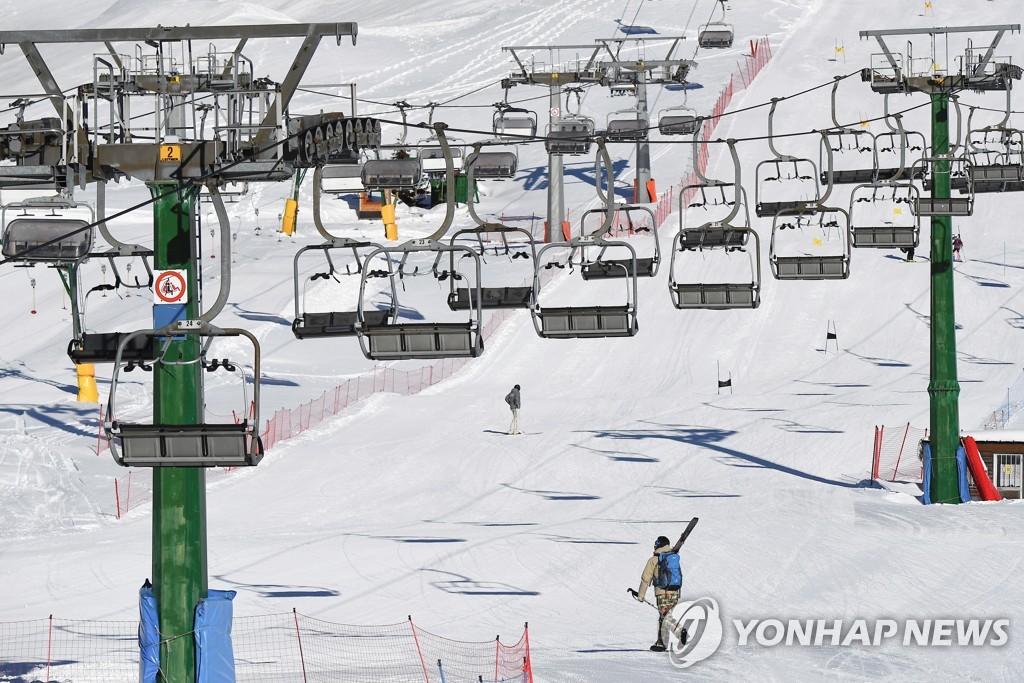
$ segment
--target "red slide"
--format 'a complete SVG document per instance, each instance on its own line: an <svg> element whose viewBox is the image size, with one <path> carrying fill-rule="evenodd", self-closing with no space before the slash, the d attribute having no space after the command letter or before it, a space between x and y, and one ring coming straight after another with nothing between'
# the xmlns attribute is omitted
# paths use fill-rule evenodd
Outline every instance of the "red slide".
<svg viewBox="0 0 1024 683"><path fill-rule="evenodd" d="M974 437L966 436L962 440L966 452L969 471L983 500L988 501L1001 501L1002 497L991 481L982 462Z"/></svg>

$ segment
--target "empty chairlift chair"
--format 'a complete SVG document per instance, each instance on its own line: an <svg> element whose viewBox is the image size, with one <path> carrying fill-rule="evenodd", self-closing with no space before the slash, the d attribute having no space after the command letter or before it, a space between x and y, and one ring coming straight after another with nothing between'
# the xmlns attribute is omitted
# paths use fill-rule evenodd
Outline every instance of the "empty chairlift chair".
<svg viewBox="0 0 1024 683"><path fill-rule="evenodd" d="M636 109L628 109L610 113L607 119L605 137L609 142L633 142L646 140L648 136L648 129L649 125L647 119L642 117Z"/></svg>
<svg viewBox="0 0 1024 683"><path fill-rule="evenodd" d="M875 183L858 185L851 192L850 214L852 247L857 248L910 248L918 246L920 230L920 217L915 215L910 206L916 203L920 193L917 187L910 183L899 183L888 181L880 181Z"/></svg>
<svg viewBox="0 0 1024 683"><path fill-rule="evenodd" d="M335 239L327 243L307 246L300 249L294 257L295 316L292 325L293 334L299 339L355 336L360 315L358 310L325 311L307 311L307 302L310 297L310 285L326 284L330 281L340 282L339 277L363 275L364 266L359 250L376 249L379 245L371 242L347 239ZM393 272L390 261L385 266L365 274L369 278L388 278L390 301L382 310L364 310L362 319L371 325L384 325L395 318L397 309L397 294ZM304 278L300 271L300 259L305 253L322 252L327 268ZM343 270L336 265L332 252L349 251L352 258L346 262Z"/></svg>
<svg viewBox="0 0 1024 683"><path fill-rule="evenodd" d="M546 151L550 154L558 154L572 156L584 155L589 153L595 131L595 125L593 120L587 117L577 116L572 116L559 119L550 124L545 141Z"/></svg>
<svg viewBox="0 0 1024 683"><path fill-rule="evenodd" d="M0 216L3 224L2 253L4 257L27 264L42 263L57 265L70 265L87 255L93 245L93 210L68 198L56 197L12 203L3 206ZM84 207L89 210L89 219L67 217L65 212Z"/></svg>
<svg viewBox="0 0 1024 683"><path fill-rule="evenodd" d="M466 159L465 168L472 167L475 180L501 180L514 178L518 163L518 158L515 152L507 151L492 151L488 152L472 152Z"/></svg>
<svg viewBox="0 0 1024 683"><path fill-rule="evenodd" d="M451 310L471 310L477 307L476 297L479 296L479 304L482 309L506 309L529 308L532 294L532 285L482 286L478 289L463 278L449 277L450 287L448 305ZM527 229L497 224L488 224L454 232L450 245L455 246L460 237L472 235L476 238L478 253L482 255L488 248L483 241L485 236L497 235L500 242L493 247L495 256L507 256L513 263L522 257L530 269L523 273L531 275L537 252L533 237ZM455 252L450 252L450 273L456 272ZM521 235L526 239L510 243L508 237L515 234ZM524 244L526 248L519 247Z"/></svg>
<svg viewBox="0 0 1024 683"><path fill-rule="evenodd" d="M362 351L367 358L373 360L425 359L475 357L483 352L482 325L482 298L480 258L476 252L466 246L453 246L425 239L417 239L395 247L379 247L367 255L361 280L356 331ZM438 275L459 280L473 276L474 290L467 298L473 305L467 309L467 320L453 322L445 321L425 322L391 319L381 322L374 321L366 315L366 285L374 261L378 256L389 259L398 255L404 267L409 256L420 252L435 255L434 264L439 263L447 254L457 269ZM469 271L459 268L464 256L470 258L473 266Z"/></svg>
<svg viewBox="0 0 1024 683"><path fill-rule="evenodd" d="M330 164L321 167L320 184L320 192L337 195L357 193L364 191L362 180L362 164Z"/></svg>
<svg viewBox="0 0 1024 683"><path fill-rule="evenodd" d="M538 128L537 123L537 114L527 109L505 106L498 107L492 118L493 133L496 137L512 142L525 141L536 136Z"/></svg>
<svg viewBox="0 0 1024 683"><path fill-rule="evenodd" d="M72 313L74 336L68 346L67 353L73 363L114 363L122 340L129 336L130 332L102 332L90 331L87 326L87 313L90 303L90 298L97 294L104 296L110 291L120 298L122 292L133 290L145 291L148 298L155 279L149 261L153 252L140 247L136 250L92 253L74 263L71 269L71 278L76 296L72 296ZM121 358L130 368L136 365L145 368L155 359L154 341L152 336L134 335L121 350ZM113 278L113 283L104 283L91 287L82 294L85 282L81 271L89 260L106 260ZM141 260L144 275L140 278L138 274L131 276L131 264Z"/></svg>
<svg viewBox="0 0 1024 683"><path fill-rule="evenodd" d="M404 159L368 160L364 163L361 172L362 185L369 190L407 190L414 189L420 184L423 174L419 159Z"/></svg>
<svg viewBox="0 0 1024 683"><path fill-rule="evenodd" d="M956 216L961 217L973 215L974 190L970 181L972 172L970 161L964 157L952 156L932 157L918 159L912 167L912 173L915 177L919 166L924 174L924 169L928 169L924 182L925 189L933 192L936 181L945 181L951 189L958 189L964 196L953 196L946 198L918 195L911 205L915 215L920 217L941 216Z"/></svg>
<svg viewBox="0 0 1024 683"><path fill-rule="evenodd" d="M734 226L724 222L710 222L699 227L683 229L674 237L670 265L669 292L676 309L702 309L717 310L758 308L760 301L760 284L761 280L759 235L751 228ZM683 282L683 275L698 268L698 261L702 262L704 275L700 280ZM683 260L687 265L680 265Z"/></svg>
<svg viewBox="0 0 1024 683"><path fill-rule="evenodd" d="M850 226L849 215L845 210L818 205L799 210L782 210L774 217L769 252L769 261L774 277L779 280L799 280L844 279L849 276L850 252Z"/></svg>
<svg viewBox="0 0 1024 683"><path fill-rule="evenodd" d="M555 243L544 246L538 252L534 270L532 320L539 336L547 338L594 338L634 336L638 329L636 312L637 286L635 249L627 242L605 239L591 235L584 235L573 239L564 244ZM569 249L569 260L573 259L573 253L583 249L606 249L612 248L625 249L630 255L630 259L622 260L622 275L624 304L618 305L610 304L554 307L541 304L542 275L544 271L553 267L565 267L556 261L544 262L544 254L552 249Z"/></svg>
<svg viewBox="0 0 1024 683"><path fill-rule="evenodd" d="M597 249L597 255L592 258L588 258L594 248L581 247L581 274L584 279L621 278L635 275L639 277L653 277L657 275L661 259L660 242L653 212L645 206L617 205L611 222L619 228L624 220L627 232L632 235L644 234L652 238L654 253L650 256L629 258L611 258L607 256L608 246L603 246ZM585 212L581 219L581 234L588 234L587 222L590 217L606 217L607 209L592 209ZM637 214L641 214L644 218L636 218Z"/></svg>
<svg viewBox="0 0 1024 683"><path fill-rule="evenodd" d="M232 467L257 465L263 457L263 445L258 433L260 386L260 353L258 340L246 330L229 328L220 329L204 323L199 330L183 329L173 325L160 330L141 330L128 334L120 343L114 366L108 403L103 425L115 461L121 466L156 467ZM187 423L132 422L121 419L116 397L121 379L120 370L128 364L123 353L136 336L151 337L159 350L155 362L158 370L160 365L186 366L200 364L208 371L222 370L239 373L243 399L235 408L235 414L246 416L241 422L231 421ZM221 337L243 337L252 343L254 351L252 377L247 377L244 365L236 361L210 358L211 340ZM171 342L184 335L188 358L168 358ZM246 387L250 381L253 385L251 403L247 400Z"/></svg>
<svg viewBox="0 0 1024 683"><path fill-rule="evenodd" d="M726 11L725 0L720 0L721 18L719 21L712 21L701 26L698 33L698 44L701 49L717 49L728 48L732 46L734 37L734 31L731 24L725 23Z"/></svg>
<svg viewBox="0 0 1024 683"><path fill-rule="evenodd" d="M799 210L806 206L816 204L821 196L817 165L809 159L782 154L775 148L773 138L773 119L778 99L773 98L768 117L768 146L774 157L758 163L755 169L755 212L758 217L771 217L782 211ZM826 145L826 154L831 152L830 148Z"/></svg>
<svg viewBox="0 0 1024 683"><path fill-rule="evenodd" d="M1007 127L1003 125L970 130L968 134L968 153L971 160L969 180L975 193L1017 191L1024 191L1024 133L1017 129Z"/></svg>
<svg viewBox="0 0 1024 683"><path fill-rule="evenodd" d="M661 135L691 135L695 133L703 120L697 116L696 111L687 107L681 106L666 108L660 112L658 128Z"/></svg>
<svg viewBox="0 0 1024 683"><path fill-rule="evenodd" d="M421 168L424 173L441 173L445 172L446 164L442 148L438 146L421 147L418 153ZM450 147L453 159L454 167L457 171L463 169L463 149L460 147Z"/></svg>

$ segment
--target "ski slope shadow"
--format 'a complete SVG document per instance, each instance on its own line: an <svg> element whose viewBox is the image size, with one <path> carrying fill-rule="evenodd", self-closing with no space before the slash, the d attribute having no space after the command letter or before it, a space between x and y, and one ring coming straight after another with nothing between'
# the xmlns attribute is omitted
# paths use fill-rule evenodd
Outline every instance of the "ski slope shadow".
<svg viewBox="0 0 1024 683"><path fill-rule="evenodd" d="M548 540L559 543L575 544L582 545L639 545L635 541L592 539L578 538L566 536L550 534L543 534L538 537Z"/></svg>
<svg viewBox="0 0 1024 683"><path fill-rule="evenodd" d="M228 306L234 309L239 317L248 320L256 322L265 322L277 325L291 326L293 322L278 315L248 310L244 309L238 303L229 303Z"/></svg>
<svg viewBox="0 0 1024 683"><path fill-rule="evenodd" d="M78 386L52 380L33 377L22 370L11 367L0 368L0 380L8 378L14 378L36 383L50 386L58 389L66 393L78 394Z"/></svg>
<svg viewBox="0 0 1024 683"><path fill-rule="evenodd" d="M575 448L579 448L595 454L603 456L614 462L656 463L661 461L657 458L633 453L627 453L617 450L605 450L579 444L569 444Z"/></svg>
<svg viewBox="0 0 1024 683"><path fill-rule="evenodd" d="M503 482L502 486L514 490L539 496L547 500L558 501L597 500L600 496L582 493L541 490L536 490L518 487Z"/></svg>
<svg viewBox="0 0 1024 683"><path fill-rule="evenodd" d="M736 494L722 493L710 491L700 491L669 487L661 486L653 486L653 488L663 495L679 498L740 498L741 494Z"/></svg>
<svg viewBox="0 0 1024 683"><path fill-rule="evenodd" d="M902 361L862 355L848 349L844 352L864 361L879 367L910 367L910 364Z"/></svg>
<svg viewBox="0 0 1024 683"><path fill-rule="evenodd" d="M88 420L95 420L97 415L95 405L79 408L67 405L29 405L7 404L0 407L0 414L7 413L16 416L20 415L36 420L45 425L76 436L84 436L95 440L99 425L86 429L84 424L80 426L70 421L68 416L75 416L81 424Z"/></svg>
<svg viewBox="0 0 1024 683"><path fill-rule="evenodd" d="M1019 329L1024 329L1024 315L1015 310L1003 305L1002 309L1007 311L1016 317L1006 318L1007 325Z"/></svg>
<svg viewBox="0 0 1024 683"><path fill-rule="evenodd" d="M596 186L597 182L593 162L588 163L564 164L564 176L572 177L589 186ZM523 179L525 190L542 190L548 188L548 170L546 166L538 166L530 169ZM613 161L613 178L617 179L619 175L629 167L629 160L620 159ZM632 201L632 187L618 186L615 190L616 195L628 201ZM606 185L602 176L601 183L602 189ZM527 169L519 169L523 171Z"/></svg>
<svg viewBox="0 0 1024 683"><path fill-rule="evenodd" d="M499 596L539 596L539 592L519 588L505 583L476 580L466 576L451 572L433 569L423 569L420 571L450 576L455 578L447 580L430 581L430 585L448 593L463 595Z"/></svg>
<svg viewBox="0 0 1024 683"><path fill-rule="evenodd" d="M720 461L730 466L747 468L749 467L770 469L814 482L845 488L857 488L859 484L834 480L773 462L764 458L723 446L721 442L738 432L713 428L690 428L673 425L662 425L655 429L590 431L597 438L622 439L660 439L673 441L706 449L728 457Z"/></svg>
<svg viewBox="0 0 1024 683"><path fill-rule="evenodd" d="M338 597L341 593L332 589L310 586L295 586L276 584L251 584L234 581L222 575L215 575L213 578L240 589L251 591L258 594L262 597L269 598L327 597Z"/></svg>

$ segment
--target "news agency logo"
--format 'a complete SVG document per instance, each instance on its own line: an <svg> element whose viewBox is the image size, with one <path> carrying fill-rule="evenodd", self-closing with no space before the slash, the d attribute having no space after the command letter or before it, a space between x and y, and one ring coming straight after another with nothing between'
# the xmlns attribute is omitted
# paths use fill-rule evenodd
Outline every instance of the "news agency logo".
<svg viewBox="0 0 1024 683"><path fill-rule="evenodd" d="M1006 618L988 619L852 619L732 619L737 645L741 647L878 647L892 645L914 647L1003 647L1009 640L1010 620ZM722 644L724 628L718 604L714 599L705 597L689 602L680 602L670 611L663 624L664 634L671 663L678 668L687 668L712 656Z"/></svg>
<svg viewBox="0 0 1024 683"><path fill-rule="evenodd" d="M675 667L686 668L709 657L717 651L723 638L723 625L717 602L711 598L701 598L691 602L680 602L672 609L662 625L664 631L663 640L667 643L670 660Z"/></svg>

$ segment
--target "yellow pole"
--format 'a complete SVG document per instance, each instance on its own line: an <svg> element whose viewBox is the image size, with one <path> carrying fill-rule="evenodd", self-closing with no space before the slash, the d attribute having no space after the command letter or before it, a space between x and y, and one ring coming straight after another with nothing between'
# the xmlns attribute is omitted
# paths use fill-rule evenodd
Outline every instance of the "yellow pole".
<svg viewBox="0 0 1024 683"><path fill-rule="evenodd" d="M93 363L84 363L76 366L77 370L78 386L78 390L77 402L99 403L99 399L98 390L95 378L95 368Z"/></svg>

